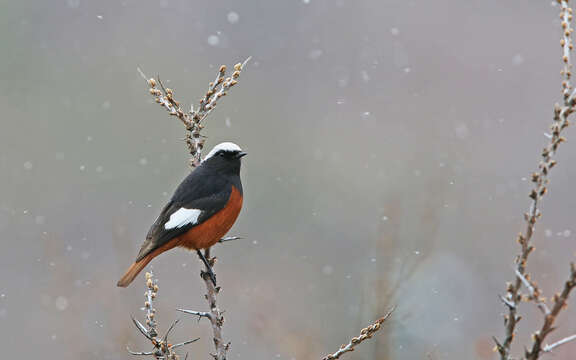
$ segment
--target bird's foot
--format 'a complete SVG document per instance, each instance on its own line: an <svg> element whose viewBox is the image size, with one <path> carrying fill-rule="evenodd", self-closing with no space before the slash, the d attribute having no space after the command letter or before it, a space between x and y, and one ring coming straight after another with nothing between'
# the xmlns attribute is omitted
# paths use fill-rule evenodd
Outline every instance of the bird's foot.
<svg viewBox="0 0 576 360"><path fill-rule="evenodd" d="M216 276L213 271L210 263L203 253L199 250L197 250L197 253L200 258L204 264L206 268L206 271L202 270L200 275L204 278L204 274L208 275L214 286L216 287Z"/></svg>
<svg viewBox="0 0 576 360"><path fill-rule="evenodd" d="M201 271L201 275L204 279L204 276L208 276L215 287L217 286L216 281L216 277L214 273L210 267L207 271L203 270Z"/></svg>

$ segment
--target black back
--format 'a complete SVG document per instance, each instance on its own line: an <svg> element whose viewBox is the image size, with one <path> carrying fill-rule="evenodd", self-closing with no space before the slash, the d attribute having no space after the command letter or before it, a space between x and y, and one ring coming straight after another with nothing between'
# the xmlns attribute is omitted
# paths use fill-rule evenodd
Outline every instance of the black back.
<svg viewBox="0 0 576 360"><path fill-rule="evenodd" d="M195 226L200 224L225 207L229 199L233 185L243 195L243 191L240 176L240 158L237 153L226 152L222 155L216 154L203 162L186 177L177 188L171 199L165 206L150 229L137 257L136 262L177 236L185 233ZM182 208L202 210L196 223L166 230L164 226L172 214Z"/></svg>

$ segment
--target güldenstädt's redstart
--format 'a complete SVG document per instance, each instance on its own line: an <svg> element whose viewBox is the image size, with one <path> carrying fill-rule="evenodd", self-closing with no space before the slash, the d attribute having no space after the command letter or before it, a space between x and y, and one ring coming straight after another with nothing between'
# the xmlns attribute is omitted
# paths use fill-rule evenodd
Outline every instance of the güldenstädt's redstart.
<svg viewBox="0 0 576 360"><path fill-rule="evenodd" d="M240 176L241 159L245 154L237 144L225 142L214 147L197 168L188 175L177 188L170 201L165 205L157 219L151 227L135 261L116 285L126 288L148 263L158 255L175 247L183 247L191 250L195 249L210 271L210 266L200 250L209 248L220 240L233 225L241 209L243 201L243 191ZM209 272L214 283L213 273Z"/></svg>

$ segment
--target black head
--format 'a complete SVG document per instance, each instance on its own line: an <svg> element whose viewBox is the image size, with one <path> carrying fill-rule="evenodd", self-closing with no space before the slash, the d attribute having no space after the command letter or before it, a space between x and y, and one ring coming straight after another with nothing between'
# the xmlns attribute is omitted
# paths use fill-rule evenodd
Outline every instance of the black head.
<svg viewBox="0 0 576 360"><path fill-rule="evenodd" d="M205 158L202 163L202 165L221 173L232 174L238 175L240 172L241 158L246 155L237 144L229 142L225 142L219 144L212 149Z"/></svg>

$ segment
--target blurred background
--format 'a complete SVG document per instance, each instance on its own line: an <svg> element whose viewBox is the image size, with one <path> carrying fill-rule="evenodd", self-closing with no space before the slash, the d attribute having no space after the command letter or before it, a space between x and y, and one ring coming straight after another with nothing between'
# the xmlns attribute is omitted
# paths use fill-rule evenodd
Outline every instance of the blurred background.
<svg viewBox="0 0 576 360"><path fill-rule="evenodd" d="M553 1L424 1L265 0L196 2L180 0L138 1L37 0L33 1L2 1L0 15L0 105L2 109L0 140L0 340L4 356L49 359L129 359L126 349L149 350L150 346L131 324L131 314L143 319L143 274L126 290L114 284L134 258L151 223L188 170L183 126L153 102L136 67L151 75L160 74L182 103L198 102L221 63L230 65L253 56L239 83L210 116L205 131L208 147L227 140L237 142L249 153L242 166L246 205L231 233L245 239L216 246L218 280L223 289L218 301L226 313L225 338L232 343L229 359L317 359L334 350L395 303L397 310L378 335L346 358L350 359L494 359L492 336L502 337L504 307L497 299L513 276L513 259L518 250L514 236L523 229L522 214L528 207L529 173L535 170L555 102L560 100L559 10ZM575 254L573 179L576 175L576 144L570 141L561 149L535 239L537 248L529 267L547 295L561 288ZM177 307L206 310L198 257L177 249L155 259L151 264L160 286L157 308L161 331L177 317L184 318L172 337L175 342L199 336L202 340L185 348L193 358L207 358L212 349L210 325L174 311ZM516 352L542 320L535 306L524 305ZM576 332L576 304L572 301L550 342ZM574 342L556 351L555 359L569 359L576 350Z"/></svg>

